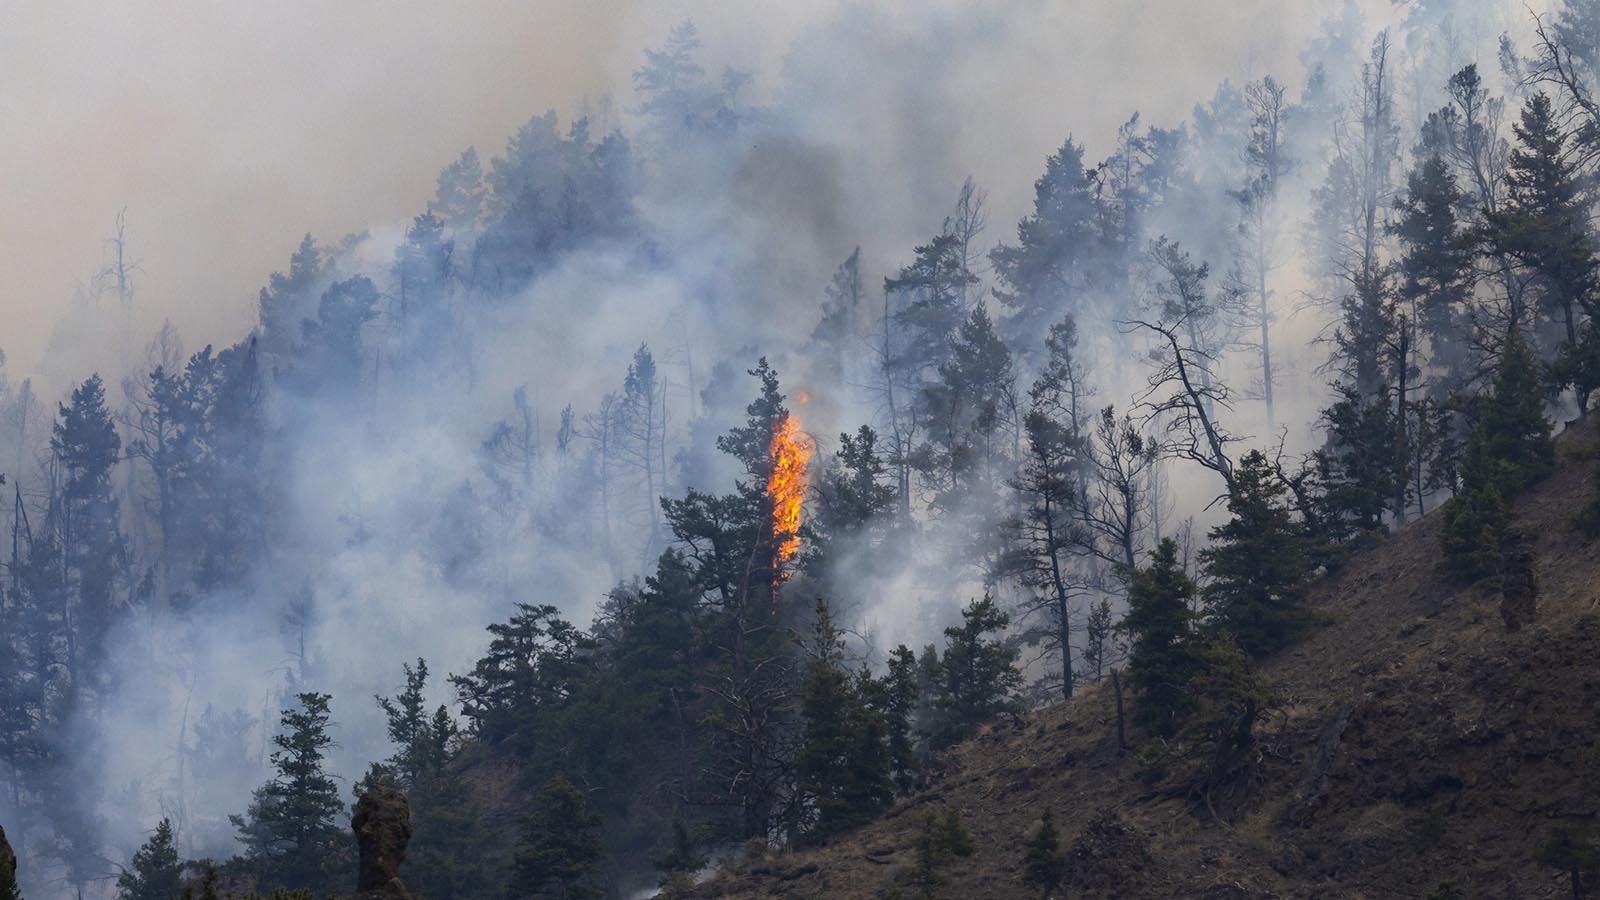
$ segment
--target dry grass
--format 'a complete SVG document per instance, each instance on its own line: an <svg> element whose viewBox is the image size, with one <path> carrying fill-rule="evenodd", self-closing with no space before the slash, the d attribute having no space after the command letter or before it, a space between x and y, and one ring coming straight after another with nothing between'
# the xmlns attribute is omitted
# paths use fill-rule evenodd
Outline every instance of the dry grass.
<svg viewBox="0 0 1600 900"><path fill-rule="evenodd" d="M1537 847L1553 824L1592 824L1600 809L1600 547L1570 525L1594 490L1595 436L1587 427L1560 440L1561 467L1519 503L1516 523L1534 540L1542 609L1537 624L1517 634L1505 634L1490 589L1454 586L1439 573L1438 516L1431 514L1357 556L1313 593L1323 625L1262 668L1283 703L1260 737L1265 748L1247 806L1229 823L1203 821L1179 799L1164 799L1135 777L1134 753L1117 755L1109 689L1089 688L1072 701L1031 714L1020 726L998 725L951 751L933 784L882 819L823 848L775 855L762 873L720 877L697 893L705 897L875 898L913 895L895 884L895 873L912 865L913 810L935 803L957 808L978 846L975 855L950 866L934 896L957 898L1038 897L1020 879L1022 844L1048 806L1069 846L1099 810L1112 809L1147 844L1151 860L1078 897L1333 898L1423 897L1442 880L1451 879L1471 897L1559 898L1566 886L1536 860Z"/></svg>

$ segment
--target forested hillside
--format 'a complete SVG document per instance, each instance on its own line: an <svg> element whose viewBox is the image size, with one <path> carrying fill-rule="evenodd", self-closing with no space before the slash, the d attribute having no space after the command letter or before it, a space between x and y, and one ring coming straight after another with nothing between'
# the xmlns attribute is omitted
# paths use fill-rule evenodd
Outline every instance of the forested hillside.
<svg viewBox="0 0 1600 900"><path fill-rule="evenodd" d="M1115 131L1061 133L1034 168L939 180L950 83L898 72L907 107L868 130L825 117L811 98L865 42L894 48L885 71L969 31L962 61L984 60L1018 24L941 6L923 32L864 4L796 43L769 85L732 66L685 21L635 63L624 111L534 115L495 153L468 148L445 166L413 217L342 237L306 235L252 300L249 326L217 345L186 346L178 324L133 334L149 268L138 259L137 209L117 215L103 262L51 343L50 371L0 382L0 465L9 494L0 580L0 823L18 861L0 860L0 898L322 897L362 889L441 900L663 896L1583 897L1600 878L1600 804L1578 774L1594 767L1594 579L1600 503L1591 397L1600 386L1600 0L1557 0L1549 9L1434 1L1331 8L1285 71L1242 73L1212 87L1161 78L1159 93L1194 92L1189 115L1160 123L1119 109ZM885 169L877 126L923 148ZM991 180L1024 186L1015 210L991 202Z"/></svg>

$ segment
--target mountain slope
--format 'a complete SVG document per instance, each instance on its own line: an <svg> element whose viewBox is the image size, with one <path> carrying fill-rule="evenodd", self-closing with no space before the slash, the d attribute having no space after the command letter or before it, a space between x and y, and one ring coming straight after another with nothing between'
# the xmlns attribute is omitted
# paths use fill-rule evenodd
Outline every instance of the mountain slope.
<svg viewBox="0 0 1600 900"><path fill-rule="evenodd" d="M870 825L827 846L741 862L696 890L696 897L1038 897L1022 880L1023 846L1048 806L1069 852L1070 897L1342 898L1425 897L1449 881L1466 897L1571 897L1566 876L1540 860L1540 849L1557 826L1595 833L1600 804L1600 545L1575 530L1571 521L1595 490L1592 424L1563 435L1559 471L1519 501L1515 522L1531 540L1540 598L1539 619L1516 634L1505 632L1496 591L1456 588L1438 574L1440 516L1428 515L1356 557L1315 591L1313 604L1322 622L1304 640L1261 667L1280 703L1259 727L1249 796L1227 823L1216 822L1138 779L1143 736L1130 733L1130 750L1118 754L1112 691L1105 686L1087 689L1072 701L993 728L940 759L929 788ZM923 808L955 808L974 839L975 853L944 864L931 895L909 884Z"/></svg>

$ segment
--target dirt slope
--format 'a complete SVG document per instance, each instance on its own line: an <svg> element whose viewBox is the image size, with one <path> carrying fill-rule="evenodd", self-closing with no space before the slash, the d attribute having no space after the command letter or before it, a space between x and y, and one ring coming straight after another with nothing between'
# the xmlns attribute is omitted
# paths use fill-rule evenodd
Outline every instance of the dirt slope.
<svg viewBox="0 0 1600 900"><path fill-rule="evenodd" d="M929 788L871 825L824 847L750 861L702 886L695 896L829 898L917 896L902 880L913 864L916 823L925 807L954 807L972 833L977 851L948 865L934 896L956 898L1038 897L1021 879L1022 844L1048 806L1074 859L1076 885L1061 897L1341 898L1426 897L1448 879L1468 898L1552 898L1572 896L1564 876L1538 861L1538 848L1557 824L1600 830L1600 545L1574 530L1570 520L1593 492L1595 441L1587 427L1560 440L1561 468L1519 503L1516 523L1532 538L1540 594L1540 620L1517 634L1504 632L1496 594L1454 588L1437 574L1439 516L1429 515L1359 556L1315 592L1323 626L1263 668L1283 706L1261 729L1256 779L1242 811L1227 825L1202 820L1180 799L1165 799L1137 779L1135 753L1117 754L1110 690L1091 688L1073 701L990 730L944 758Z"/></svg>

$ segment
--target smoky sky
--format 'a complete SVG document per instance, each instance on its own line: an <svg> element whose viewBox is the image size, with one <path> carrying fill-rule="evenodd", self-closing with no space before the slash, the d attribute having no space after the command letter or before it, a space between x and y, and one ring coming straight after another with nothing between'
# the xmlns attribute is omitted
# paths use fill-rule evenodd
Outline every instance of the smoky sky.
<svg viewBox="0 0 1600 900"><path fill-rule="evenodd" d="M675 22L692 17L701 28L708 60L753 71L754 102L781 99L789 110L807 110L809 135L883 172L899 157L905 174L945 179L927 210L891 204L882 221L856 223L857 228L901 229L944 206L955 183L969 173L990 191L996 226L1016 218L1044 156L1071 131L1096 148L1135 107L1151 121L1177 121L1216 82L1294 68L1294 50L1339 3L1334 0L920 2L711 3L694 0L524 0L175 3L158 0L11 2L0 4L0 125L0 301L7 314L1 343L14 374L36 368L58 317L101 265L115 213L126 206L131 256L138 261L135 323L140 343L165 318L177 324L188 346L235 339L252 325L254 291L308 230L325 240L395 222L422 211L438 169L469 144L490 156L528 115L550 108L621 125L631 104L629 76L645 47L656 45ZM926 96L918 79L896 77L928 66L945 70L941 96Z"/></svg>

